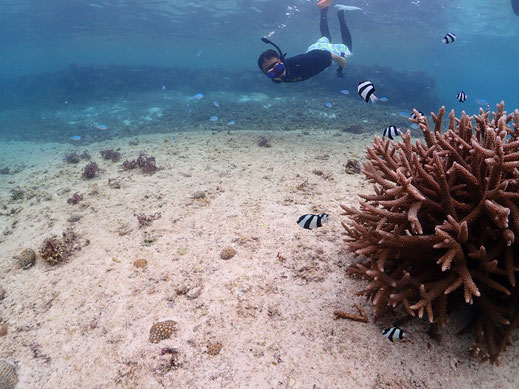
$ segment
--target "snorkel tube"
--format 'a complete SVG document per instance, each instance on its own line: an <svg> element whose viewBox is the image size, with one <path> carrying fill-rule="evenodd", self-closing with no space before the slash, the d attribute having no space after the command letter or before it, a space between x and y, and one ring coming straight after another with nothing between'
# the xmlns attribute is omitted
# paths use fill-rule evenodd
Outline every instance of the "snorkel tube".
<svg viewBox="0 0 519 389"><path fill-rule="evenodd" d="M280 56L281 61L284 62L285 62L285 58L286 52L284 55L281 49L275 43L268 39L264 37L261 38L261 39L264 43L269 44L275 47L277 50Z"/></svg>

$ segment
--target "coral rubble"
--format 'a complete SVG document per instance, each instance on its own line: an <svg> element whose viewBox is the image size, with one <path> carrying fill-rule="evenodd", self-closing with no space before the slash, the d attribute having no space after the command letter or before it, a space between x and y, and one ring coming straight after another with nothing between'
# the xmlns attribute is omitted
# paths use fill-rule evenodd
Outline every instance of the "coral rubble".
<svg viewBox="0 0 519 389"><path fill-rule="evenodd" d="M39 253L44 260L48 263L52 265L57 264L66 260L67 254L63 243L56 236L52 236L52 237L45 239L40 248Z"/></svg>
<svg viewBox="0 0 519 389"><path fill-rule="evenodd" d="M220 342L209 342L207 345L207 352L209 355L214 356L218 355L221 351L223 347L223 344Z"/></svg>
<svg viewBox="0 0 519 389"><path fill-rule="evenodd" d="M79 155L75 150L74 152L66 153L63 159L63 161L69 164L76 164L80 162L81 160L80 156Z"/></svg>
<svg viewBox="0 0 519 389"><path fill-rule="evenodd" d="M425 143L418 140L413 143L409 132L402 135L403 140L397 143L376 137L367 151L367 160L362 171L374 186L375 193L361 195L360 210L341 205L350 221L342 224L346 231L348 248L356 255L368 259L349 266L349 273L359 275L369 281L367 288L359 293L365 295L374 303L376 319L399 311L410 318L427 316L434 332L446 324L449 311L465 305L474 314L464 330L475 330L475 344L471 349L472 355L494 363L510 341L512 332L519 325L519 287L517 281L519 266L519 244L514 237L519 235L519 110L507 115L501 102L492 118L482 110L471 118L463 112L461 118L456 118L453 111L449 115L448 128L442 133L443 106L437 115L432 114L433 124L431 129L426 117L414 111L418 117L413 121L419 125L424 135Z"/></svg>
<svg viewBox="0 0 519 389"><path fill-rule="evenodd" d="M361 173L361 165L359 161L355 159L349 159L346 164L344 164L345 169L346 173L351 174L356 174Z"/></svg>
<svg viewBox="0 0 519 389"><path fill-rule="evenodd" d="M152 343L158 343L164 339L169 339L176 330L176 322L172 320L165 320L167 321L159 322L153 324L150 330L149 341Z"/></svg>
<svg viewBox="0 0 519 389"><path fill-rule="evenodd" d="M40 256L50 265L55 265L66 261L72 253L81 249L81 247L78 242L79 238L73 230L69 229L65 232L63 232L61 239L54 235L52 237L45 239L40 247L39 252Z"/></svg>
<svg viewBox="0 0 519 389"><path fill-rule="evenodd" d="M10 197L12 201L17 201L24 200L26 196L26 192L22 189L19 187L15 188L13 188L10 193Z"/></svg>
<svg viewBox="0 0 519 389"><path fill-rule="evenodd" d="M18 258L19 265L24 269L28 269L33 266L34 266L36 259L36 254L34 250L30 249L24 249L21 253Z"/></svg>
<svg viewBox="0 0 519 389"><path fill-rule="evenodd" d="M223 248L220 254L220 258L226 260L233 258L236 254L236 250L230 246Z"/></svg>
<svg viewBox="0 0 519 389"><path fill-rule="evenodd" d="M5 389L15 389L18 382L18 375L16 367L12 364L4 360L0 360L0 388Z"/></svg>
<svg viewBox="0 0 519 389"><path fill-rule="evenodd" d="M147 266L147 260L143 258L139 258L133 262L133 266L136 268L146 268Z"/></svg>

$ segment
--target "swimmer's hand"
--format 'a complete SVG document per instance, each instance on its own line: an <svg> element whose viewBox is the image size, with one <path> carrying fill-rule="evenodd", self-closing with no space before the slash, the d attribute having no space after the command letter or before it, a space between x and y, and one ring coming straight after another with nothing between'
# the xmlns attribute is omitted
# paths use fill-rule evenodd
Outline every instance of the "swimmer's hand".
<svg viewBox="0 0 519 389"><path fill-rule="evenodd" d="M331 53L332 59L339 67L343 68L346 64L346 58L345 58L334 53Z"/></svg>

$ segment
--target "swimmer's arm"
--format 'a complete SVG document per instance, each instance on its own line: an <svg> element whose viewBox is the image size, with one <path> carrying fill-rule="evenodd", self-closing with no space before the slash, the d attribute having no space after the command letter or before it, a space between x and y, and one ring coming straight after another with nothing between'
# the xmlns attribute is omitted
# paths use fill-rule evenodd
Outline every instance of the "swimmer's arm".
<svg viewBox="0 0 519 389"><path fill-rule="evenodd" d="M346 63L346 58L340 56L334 53L331 53L332 60L336 62L337 65L342 68L345 67Z"/></svg>

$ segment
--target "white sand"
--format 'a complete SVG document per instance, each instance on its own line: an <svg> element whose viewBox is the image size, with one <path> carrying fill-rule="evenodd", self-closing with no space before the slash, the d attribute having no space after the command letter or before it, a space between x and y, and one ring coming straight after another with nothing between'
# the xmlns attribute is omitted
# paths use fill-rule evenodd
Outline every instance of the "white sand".
<svg viewBox="0 0 519 389"><path fill-rule="evenodd" d="M517 346L511 346L501 358L502 366L483 365L468 358L469 336L457 337L456 332L463 324L451 319L452 327L444 329L441 345L429 338L425 321L413 321L403 328L411 334L409 341L392 344L380 332L385 325L373 322L370 302L354 294L365 287L365 281L349 278L344 271L353 260L343 241L339 203L357 204L356 194L372 189L361 176L347 174L343 166L349 158L362 158L370 136L320 134L307 137L295 132L270 134L272 148L260 148L255 143L260 134L243 131L230 133L176 133L176 143L167 135L142 137L139 146L128 146L128 139L86 147L104 170L99 177L85 182L80 176L84 162L70 166L61 161L68 146L11 143L14 159L27 162L27 168L15 175L0 175L0 198L2 215L14 208L22 208L16 216L0 216L0 285L6 289L6 298L0 302L0 321L8 324L8 334L0 339L0 358L20 362L19 388L474 388L516 388L519 384ZM54 233L60 235L70 224L88 245L62 265L52 267L38 258L35 267L23 271L13 257L27 247L37 250L43 240ZM141 149L156 157L163 170L149 177L137 171L121 171L120 164L101 160L98 150L120 146L124 158L134 159ZM157 321L175 319L179 329L173 337L154 345L148 341L150 327ZM295 223L300 214L326 212L332 215L328 224L314 231L303 230ZM371 320L368 324L332 318L335 308L355 313L354 303L361 305ZM32 199L8 204L10 189L18 185L36 195ZM162 213L149 227L139 228L135 213ZM178 348L178 366L168 368L169 355L159 356L162 347ZM191 300L176 291L202 287L200 296ZM69 205L66 201L76 190L86 196L80 205ZM222 261L219 251L228 246L236 248L236 257ZM218 355L208 354L208 345L220 342L223 347ZM132 262L141 257L149 261L146 269L136 269ZM118 178L122 188L116 190L108 185L108 178ZM196 200L191 197L197 191L206 191L206 199ZM71 214L82 215L79 223L66 222ZM157 241L145 246L144 234L151 234ZM12 158L4 153L0 158L0 168ZM334 178L327 180L312 171L319 170ZM130 227L127 235L120 235L125 223ZM309 179L304 191L296 187ZM330 159L315 159L326 154Z"/></svg>

